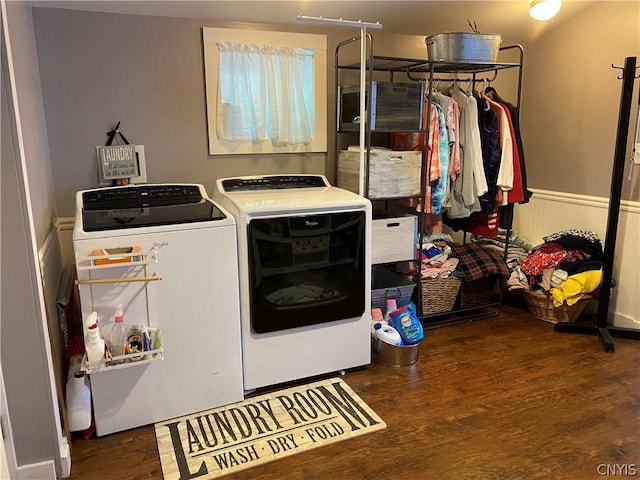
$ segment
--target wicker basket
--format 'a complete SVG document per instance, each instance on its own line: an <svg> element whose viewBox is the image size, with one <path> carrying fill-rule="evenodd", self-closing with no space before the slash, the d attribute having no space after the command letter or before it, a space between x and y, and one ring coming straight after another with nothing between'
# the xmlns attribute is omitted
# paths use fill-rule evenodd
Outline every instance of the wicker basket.
<svg viewBox="0 0 640 480"><path fill-rule="evenodd" d="M462 283L460 298L460 307L467 308L479 307L499 301L500 276L494 275L490 275L471 281L466 281Z"/></svg>
<svg viewBox="0 0 640 480"><path fill-rule="evenodd" d="M462 282L461 278L452 276L445 278L421 278L422 304L422 315L436 314L450 311L453 309Z"/></svg>
<svg viewBox="0 0 640 480"><path fill-rule="evenodd" d="M523 296L529 312L532 316L540 320L554 324L560 322L575 322L592 298L589 296L584 297L572 306L568 306L565 302L559 307L553 306L553 299L542 293L528 291L524 291Z"/></svg>

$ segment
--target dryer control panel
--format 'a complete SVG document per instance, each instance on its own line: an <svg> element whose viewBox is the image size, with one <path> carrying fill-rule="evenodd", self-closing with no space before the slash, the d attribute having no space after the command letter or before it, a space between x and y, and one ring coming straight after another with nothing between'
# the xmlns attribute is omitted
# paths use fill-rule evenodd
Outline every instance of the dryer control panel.
<svg viewBox="0 0 640 480"><path fill-rule="evenodd" d="M224 192L246 191L259 190L284 189L322 187L330 186L326 179L320 175L272 175L268 176L244 177L224 179L220 182Z"/></svg>

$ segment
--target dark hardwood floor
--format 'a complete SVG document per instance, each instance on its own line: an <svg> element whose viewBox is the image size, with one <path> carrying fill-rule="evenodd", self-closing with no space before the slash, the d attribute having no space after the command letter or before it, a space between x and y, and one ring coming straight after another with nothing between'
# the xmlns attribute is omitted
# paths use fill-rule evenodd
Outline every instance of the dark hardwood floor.
<svg viewBox="0 0 640 480"><path fill-rule="evenodd" d="M485 479L550 479L585 480L612 477L640 477L640 342L630 339L616 339L616 353L605 353L595 336L555 333L552 325L535 319L519 308L504 307L499 317L427 331L417 364L409 367L393 368L373 364L363 369L347 373L343 378L387 423L386 429L291 456L224 477L230 480L282 480ZM99 438L73 440L71 479L106 479L135 480L163 478L152 425Z"/></svg>

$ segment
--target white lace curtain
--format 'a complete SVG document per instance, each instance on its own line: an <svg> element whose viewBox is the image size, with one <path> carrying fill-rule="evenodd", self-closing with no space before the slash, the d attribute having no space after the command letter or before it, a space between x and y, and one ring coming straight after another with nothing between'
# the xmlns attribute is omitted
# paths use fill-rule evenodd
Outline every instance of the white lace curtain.
<svg viewBox="0 0 640 480"><path fill-rule="evenodd" d="M269 139L277 146L311 143L314 130L314 91L313 50L282 46L254 45L225 42L217 43L219 54L219 73L217 111L217 134L219 139L227 141L261 141Z"/></svg>

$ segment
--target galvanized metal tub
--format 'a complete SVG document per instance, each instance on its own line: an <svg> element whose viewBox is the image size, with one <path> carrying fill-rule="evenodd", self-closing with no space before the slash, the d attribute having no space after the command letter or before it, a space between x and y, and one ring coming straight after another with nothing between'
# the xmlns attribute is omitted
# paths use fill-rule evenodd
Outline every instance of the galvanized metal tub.
<svg viewBox="0 0 640 480"><path fill-rule="evenodd" d="M441 61L471 63L496 63L501 42L501 35L497 34L466 33L458 32L452 32L450 33L441 33L425 37L425 42L427 46L428 55L428 59L432 61Z"/></svg>
<svg viewBox="0 0 640 480"><path fill-rule="evenodd" d="M381 365L391 367L400 367L413 365L418 359L420 346L423 340L416 344L412 345L391 345L376 338L371 338L371 348L372 346L371 357L372 361Z"/></svg>

